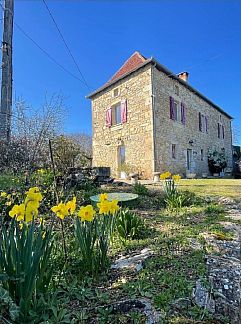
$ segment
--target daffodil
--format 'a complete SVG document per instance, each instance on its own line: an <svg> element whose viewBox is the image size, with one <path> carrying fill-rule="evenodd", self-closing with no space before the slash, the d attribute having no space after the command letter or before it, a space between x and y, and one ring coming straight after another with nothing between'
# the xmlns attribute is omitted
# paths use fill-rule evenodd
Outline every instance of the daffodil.
<svg viewBox="0 0 241 324"><path fill-rule="evenodd" d="M64 203L60 202L57 206L53 206L51 209L57 216L58 217L63 220L68 214L68 210L66 205Z"/></svg>
<svg viewBox="0 0 241 324"><path fill-rule="evenodd" d="M107 193L103 193L99 195L99 200L100 202L104 201L108 199L108 194Z"/></svg>
<svg viewBox="0 0 241 324"><path fill-rule="evenodd" d="M6 197L7 195L7 193L5 192L1 192L0 197Z"/></svg>
<svg viewBox="0 0 241 324"><path fill-rule="evenodd" d="M38 209L29 204L26 206L25 207L25 218L24 218L27 223L31 221L36 217L37 217L38 213Z"/></svg>
<svg viewBox="0 0 241 324"><path fill-rule="evenodd" d="M39 169L36 171L40 174L44 174L45 172L45 170L43 169Z"/></svg>
<svg viewBox="0 0 241 324"><path fill-rule="evenodd" d="M71 213L71 215L75 212L76 208L76 197L73 197L73 199L67 202L66 205L67 208L70 215Z"/></svg>
<svg viewBox="0 0 241 324"><path fill-rule="evenodd" d="M92 205L86 205L88 206L83 207L85 206L80 207L80 209L78 213L78 215L81 219L83 221L87 221L89 222L93 221L93 218L96 213Z"/></svg>
<svg viewBox="0 0 241 324"><path fill-rule="evenodd" d="M172 178L173 180L177 182L180 181L181 177L179 174L175 174L177 175L173 175Z"/></svg>
<svg viewBox="0 0 241 324"><path fill-rule="evenodd" d="M167 171L168 172L165 172L160 175L160 179L163 180L165 180L171 177L171 172Z"/></svg>
<svg viewBox="0 0 241 324"><path fill-rule="evenodd" d="M27 197L26 196L25 202L25 206L30 208L33 209L38 209L39 207L39 202L36 200L32 200Z"/></svg>
<svg viewBox="0 0 241 324"><path fill-rule="evenodd" d="M99 214L108 214L110 210L110 202L106 200L103 200L105 201L101 201L100 203L97 203L97 207L99 208Z"/></svg>
<svg viewBox="0 0 241 324"><path fill-rule="evenodd" d="M28 190L26 200L32 201L36 201L38 202L42 201L43 197L38 187L33 187Z"/></svg>
<svg viewBox="0 0 241 324"><path fill-rule="evenodd" d="M118 200L113 200L109 202L109 212L110 214L114 214L118 211L120 207L118 205Z"/></svg>
<svg viewBox="0 0 241 324"><path fill-rule="evenodd" d="M9 212L9 216L12 217L12 218L16 216L16 220L19 221L24 220L25 212L25 205L23 204L19 204L21 205L14 205L12 209Z"/></svg>

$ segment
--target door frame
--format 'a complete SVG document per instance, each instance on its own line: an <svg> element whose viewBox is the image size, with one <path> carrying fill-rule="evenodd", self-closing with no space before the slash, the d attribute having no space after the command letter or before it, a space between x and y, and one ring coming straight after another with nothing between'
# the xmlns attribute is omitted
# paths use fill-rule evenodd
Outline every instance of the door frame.
<svg viewBox="0 0 241 324"><path fill-rule="evenodd" d="M192 167L193 155L193 150L188 148L187 151L187 161L186 159L187 167L186 165L187 171L191 171Z"/></svg>

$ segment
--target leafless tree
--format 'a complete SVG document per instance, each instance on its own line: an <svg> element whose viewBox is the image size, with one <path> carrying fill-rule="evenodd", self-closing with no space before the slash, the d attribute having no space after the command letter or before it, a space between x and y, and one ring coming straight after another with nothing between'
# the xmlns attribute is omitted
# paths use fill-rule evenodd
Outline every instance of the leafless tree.
<svg viewBox="0 0 241 324"><path fill-rule="evenodd" d="M88 134L84 133L76 133L68 135L79 147L82 154L87 158L91 159L92 157L92 136Z"/></svg>
<svg viewBox="0 0 241 324"><path fill-rule="evenodd" d="M65 105L63 95L56 94L48 98L46 96L44 104L40 108L36 109L29 105L22 99L16 100L12 115L12 138L10 143L1 144L0 155L0 169L7 168L12 169L13 161L16 160L14 164L17 168L19 156L21 156L23 164L19 164L20 171L23 168L30 169L37 165L44 165L49 163L49 155L48 140L58 135L63 132L63 127L67 112Z"/></svg>

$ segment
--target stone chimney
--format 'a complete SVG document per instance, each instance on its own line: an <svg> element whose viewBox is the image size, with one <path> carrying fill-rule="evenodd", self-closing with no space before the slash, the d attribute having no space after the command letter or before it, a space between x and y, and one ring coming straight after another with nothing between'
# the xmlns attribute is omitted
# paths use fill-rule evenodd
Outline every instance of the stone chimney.
<svg viewBox="0 0 241 324"><path fill-rule="evenodd" d="M186 82L188 81L188 79L189 73L185 71L186 72L182 72L177 75L179 78Z"/></svg>

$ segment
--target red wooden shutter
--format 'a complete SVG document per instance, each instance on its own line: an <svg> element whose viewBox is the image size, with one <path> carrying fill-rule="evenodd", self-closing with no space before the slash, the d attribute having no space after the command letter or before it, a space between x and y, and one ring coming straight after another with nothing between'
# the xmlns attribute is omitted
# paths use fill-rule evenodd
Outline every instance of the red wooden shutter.
<svg viewBox="0 0 241 324"><path fill-rule="evenodd" d="M112 125L112 111L111 107L107 109L106 114L106 125L107 127L111 127Z"/></svg>
<svg viewBox="0 0 241 324"><path fill-rule="evenodd" d="M121 101L121 121L122 123L126 123L127 121L127 100L125 99Z"/></svg>

